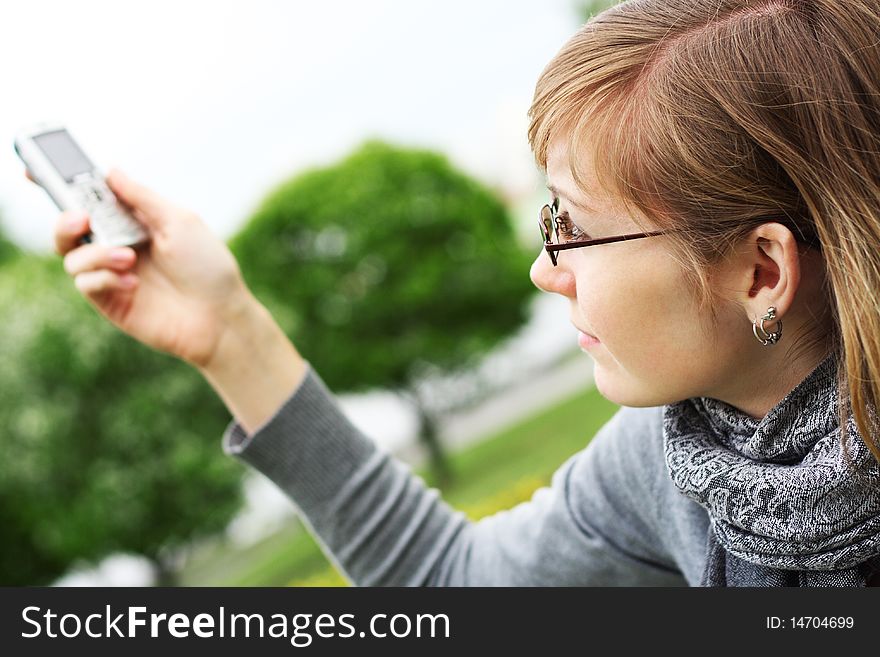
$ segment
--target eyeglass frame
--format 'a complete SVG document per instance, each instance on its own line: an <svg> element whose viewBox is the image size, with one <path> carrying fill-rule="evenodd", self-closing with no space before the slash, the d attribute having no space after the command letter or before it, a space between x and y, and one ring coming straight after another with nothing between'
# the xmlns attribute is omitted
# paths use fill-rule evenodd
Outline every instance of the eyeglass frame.
<svg viewBox="0 0 880 657"><path fill-rule="evenodd" d="M552 241L552 235L558 237L558 230L557 215L551 204L546 204L539 210L538 221L544 243L544 247L554 266L558 265L556 253L559 251L630 240L638 239L681 231L683 229L671 229L641 233L635 233L618 236L556 243ZM549 217L544 218L545 210L549 213Z"/></svg>
<svg viewBox="0 0 880 657"><path fill-rule="evenodd" d="M554 266L558 266L557 255L558 251L624 241L632 240L684 231L684 229L670 229L602 238L582 240L574 240L562 243L552 243L551 235L547 222L551 222L553 234L558 237L558 228L557 219L558 215L551 204L546 204L541 207L538 217L539 226L544 242L544 247ZM821 241L816 237L808 236L798 237L799 227L795 233L796 240L820 251L822 250ZM546 209L550 216L545 219L543 215Z"/></svg>

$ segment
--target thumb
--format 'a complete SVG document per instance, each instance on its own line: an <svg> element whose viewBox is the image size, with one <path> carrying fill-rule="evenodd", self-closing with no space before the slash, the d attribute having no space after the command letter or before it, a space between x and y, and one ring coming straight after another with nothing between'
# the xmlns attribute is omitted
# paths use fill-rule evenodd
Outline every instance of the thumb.
<svg viewBox="0 0 880 657"><path fill-rule="evenodd" d="M111 169L106 177L107 184L121 202L136 211L150 227L157 228L164 224L168 214L172 207L170 203L148 188L133 181L117 169Z"/></svg>

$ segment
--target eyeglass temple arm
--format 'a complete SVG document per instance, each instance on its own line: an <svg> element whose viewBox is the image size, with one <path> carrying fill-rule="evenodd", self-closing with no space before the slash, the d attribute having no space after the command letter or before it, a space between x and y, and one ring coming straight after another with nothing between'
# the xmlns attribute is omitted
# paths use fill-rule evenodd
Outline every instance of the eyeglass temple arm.
<svg viewBox="0 0 880 657"><path fill-rule="evenodd" d="M664 230L645 233L630 234L612 237L557 244L550 242L545 242L545 248L549 251L558 251L582 247L585 245L595 245L620 241L631 240L674 232L670 230Z"/></svg>

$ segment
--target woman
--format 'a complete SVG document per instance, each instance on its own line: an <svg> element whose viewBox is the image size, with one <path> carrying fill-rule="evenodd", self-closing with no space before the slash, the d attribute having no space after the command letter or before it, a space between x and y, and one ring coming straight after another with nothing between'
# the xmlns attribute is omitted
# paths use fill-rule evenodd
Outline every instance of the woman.
<svg viewBox="0 0 880 657"><path fill-rule="evenodd" d="M79 290L111 321L140 341L183 358L202 372L234 415L223 447L271 478L290 495L324 548L355 583L369 585L571 585L866 586L880 580L880 453L874 408L880 387L880 62L880 8L866 0L646 0L624 3L593 18L562 49L540 76L531 110L530 142L553 195L539 216L545 244L530 273L537 287L567 297L582 348L595 360L595 382L602 395L623 406L583 451L571 457L529 502L473 524L346 422L323 383L245 286L233 257L196 217L114 171L107 182L153 234L146 252L77 244L88 228L88 217L64 213L56 231L57 247Z"/></svg>

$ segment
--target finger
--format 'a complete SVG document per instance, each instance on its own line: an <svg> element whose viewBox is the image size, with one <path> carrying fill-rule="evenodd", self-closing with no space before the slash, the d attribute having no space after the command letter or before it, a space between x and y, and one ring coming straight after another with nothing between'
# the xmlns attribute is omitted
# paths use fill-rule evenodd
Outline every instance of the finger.
<svg viewBox="0 0 880 657"><path fill-rule="evenodd" d="M38 182L29 169L25 169L25 177L35 184L39 184Z"/></svg>
<svg viewBox="0 0 880 657"><path fill-rule="evenodd" d="M68 274L75 276L84 272L102 269L126 270L131 268L135 263L137 257L135 251L128 247L108 247L93 243L84 245L68 252L64 258L64 267Z"/></svg>
<svg viewBox="0 0 880 657"><path fill-rule="evenodd" d="M129 273L123 274L103 269L80 273L74 278L75 286L84 296L95 297L111 291L130 291L136 287L139 279L136 275Z"/></svg>
<svg viewBox="0 0 880 657"><path fill-rule="evenodd" d="M89 219L87 214L81 211L68 211L60 214L56 224L54 235L56 250L58 254L63 256L73 249L77 248L80 240L90 232Z"/></svg>
<svg viewBox="0 0 880 657"><path fill-rule="evenodd" d="M108 185L120 201L139 213L150 227L160 227L172 207L170 203L148 188L133 181L118 170L112 169L106 179Z"/></svg>

